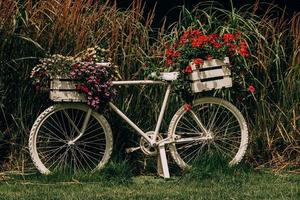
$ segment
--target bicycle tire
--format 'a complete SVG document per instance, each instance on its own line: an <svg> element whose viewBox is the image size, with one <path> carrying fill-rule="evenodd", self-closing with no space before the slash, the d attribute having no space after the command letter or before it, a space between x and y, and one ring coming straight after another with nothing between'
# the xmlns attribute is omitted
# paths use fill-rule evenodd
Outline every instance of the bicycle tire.
<svg viewBox="0 0 300 200"><path fill-rule="evenodd" d="M82 126L84 117L89 108L87 105L78 103L62 103L51 106L41 113L36 120L30 132L29 141L29 152L34 164L41 174L47 174L59 171L74 173L82 171L87 172L91 172L102 169L109 159L113 148L113 141L112 132L108 122L102 115L93 110L85 131L81 138L72 144L69 142L77 136L75 125L76 125L78 131ZM70 120L70 118L73 122L73 126Z"/></svg>
<svg viewBox="0 0 300 200"><path fill-rule="evenodd" d="M170 151L173 158L180 168L185 169L190 168L195 161L205 154L221 153L225 160L230 166L238 164L242 159L246 151L248 143L248 129L246 123L246 121L241 113L236 107L226 100L213 97L207 97L198 99L193 102L193 106L190 111L183 105L174 115L170 123L168 133L173 142L169 146ZM213 138L200 140L203 135L203 132L195 120L195 115L192 117L192 112L203 121L200 121L212 137ZM184 143L185 138L190 138L190 142ZM230 124L234 125L233 127L229 127ZM232 119L232 121L227 121Z"/></svg>

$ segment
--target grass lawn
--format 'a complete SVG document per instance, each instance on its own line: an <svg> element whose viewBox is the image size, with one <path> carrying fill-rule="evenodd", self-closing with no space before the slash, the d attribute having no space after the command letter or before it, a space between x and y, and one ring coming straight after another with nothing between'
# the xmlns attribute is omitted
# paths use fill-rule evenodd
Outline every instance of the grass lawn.
<svg viewBox="0 0 300 200"><path fill-rule="evenodd" d="M59 200L74 199L94 200L95 199L179 199L277 199L300 199L300 174L277 173L273 173L269 171L259 171L239 169L229 170L220 169L208 170L205 169L191 172L180 176L173 176L171 179L167 180L153 176L134 176L130 175L125 172L121 173L113 170L91 175L64 176L60 175L43 176L36 173L24 176L18 175L9 175L3 176L0 185L0 198L5 200L14 199L18 200L25 199L55 199Z"/></svg>

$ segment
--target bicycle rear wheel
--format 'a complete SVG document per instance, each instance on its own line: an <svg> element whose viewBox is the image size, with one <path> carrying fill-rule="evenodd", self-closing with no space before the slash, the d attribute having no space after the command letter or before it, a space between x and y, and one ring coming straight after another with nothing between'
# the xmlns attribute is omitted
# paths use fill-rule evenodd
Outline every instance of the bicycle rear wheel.
<svg viewBox="0 0 300 200"><path fill-rule="evenodd" d="M50 107L40 114L36 120L31 130L29 140L29 151L34 164L42 174L48 174L52 172L65 172L69 173L82 172L90 172L101 169L108 161L112 152L113 142L111 129L107 121L104 117L93 110L88 121L86 128L83 134L78 140L74 141L75 138L79 135L89 108L87 105L75 103L70 103L66 104L57 104Z"/></svg>
<svg viewBox="0 0 300 200"><path fill-rule="evenodd" d="M183 105L174 115L169 126L169 137L173 138L173 143L169 147L172 156L177 164L183 169L188 168L201 157L205 155L209 155L221 157L230 165L234 165L240 162L244 155L247 148L248 140L248 131L245 119L237 108L227 101L218 98L210 97L194 100L193 107L191 110L186 110Z"/></svg>

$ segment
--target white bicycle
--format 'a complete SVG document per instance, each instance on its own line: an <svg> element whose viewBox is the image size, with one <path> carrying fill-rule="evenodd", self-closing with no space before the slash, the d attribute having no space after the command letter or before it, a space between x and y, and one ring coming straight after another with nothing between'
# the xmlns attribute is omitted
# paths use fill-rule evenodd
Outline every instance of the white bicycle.
<svg viewBox="0 0 300 200"><path fill-rule="evenodd" d="M159 159L159 167L158 171L160 175L166 178L170 177L166 153L168 150L177 164L183 169L189 168L197 159L205 154L210 153L221 155L227 160L229 165L234 165L240 162L244 155L247 148L248 140L248 131L245 119L237 108L226 100L213 97L208 97L196 99L193 103L191 108L187 109L186 106L182 106L174 115L169 125L167 137L160 133L160 128L172 88L172 81L176 79L176 76L171 78L167 76L167 78L162 77L161 81L144 80L128 81L114 81L113 85L117 86L124 85L133 85L160 84L166 86L166 90L158 119L154 131L145 132L133 122L118 108L111 101L108 106L128 123L141 137L139 148L147 155L157 155ZM100 114L83 103L73 101L80 99L78 96L72 98L64 97L64 101L72 99L73 102L61 102L53 105L48 108L38 116L31 130L29 140L29 148L31 157L38 170L43 174L47 174L57 171L69 171L73 172L80 171L93 171L102 169L109 159L111 155L113 146L113 139L111 127L106 119ZM58 90L55 92L60 92L60 96L64 95L71 90ZM128 151L137 150L133 148ZM51 84L53 89L55 84Z"/></svg>

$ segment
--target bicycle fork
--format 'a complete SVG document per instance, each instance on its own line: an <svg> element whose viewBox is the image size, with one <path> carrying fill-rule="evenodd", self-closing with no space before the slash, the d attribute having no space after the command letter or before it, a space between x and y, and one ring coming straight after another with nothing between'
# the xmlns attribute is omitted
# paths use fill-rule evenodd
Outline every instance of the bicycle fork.
<svg viewBox="0 0 300 200"><path fill-rule="evenodd" d="M72 140L71 139L68 143L68 145L73 145L77 140L81 138L85 131L87 127L88 123L89 122L92 111L92 108L89 108L85 116L82 127L81 126L81 130L78 129L78 128L70 118L68 114L67 114L65 110L63 110L64 114L65 114L69 121L75 129L75 130L78 134L78 136Z"/></svg>

